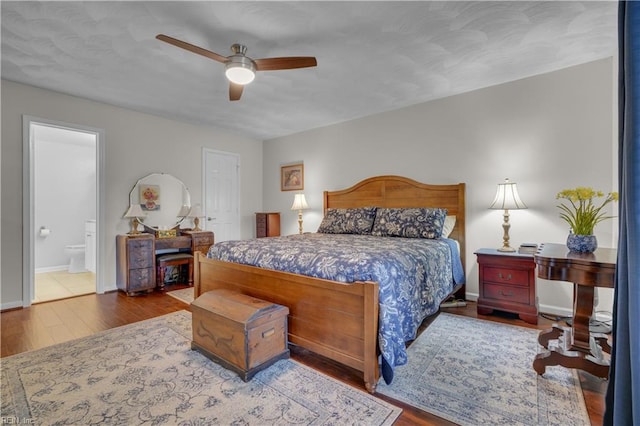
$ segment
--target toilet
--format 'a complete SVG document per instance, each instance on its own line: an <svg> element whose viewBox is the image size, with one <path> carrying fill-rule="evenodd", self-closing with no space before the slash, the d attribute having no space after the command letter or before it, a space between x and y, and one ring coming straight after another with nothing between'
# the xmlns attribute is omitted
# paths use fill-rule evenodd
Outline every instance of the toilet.
<svg viewBox="0 0 640 426"><path fill-rule="evenodd" d="M76 245L69 245L65 246L65 254L70 256L70 260L68 268L68 273L75 273L86 272L85 263L85 244L78 244Z"/></svg>

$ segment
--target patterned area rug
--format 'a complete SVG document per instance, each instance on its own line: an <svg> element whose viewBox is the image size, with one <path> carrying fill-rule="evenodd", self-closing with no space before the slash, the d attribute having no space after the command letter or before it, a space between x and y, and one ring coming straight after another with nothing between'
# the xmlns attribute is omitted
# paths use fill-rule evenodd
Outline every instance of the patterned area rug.
<svg viewBox="0 0 640 426"><path fill-rule="evenodd" d="M168 292L166 294L177 299L189 304L194 300L194 291L195 291L193 287L188 287L190 288L185 288Z"/></svg>
<svg viewBox="0 0 640 426"><path fill-rule="evenodd" d="M328 425L345 424L390 425L402 413L400 409L364 392L346 385L292 360L282 360L258 374L248 383L243 382L236 374L221 367L190 348L191 336L191 314L185 310L175 313L99 333L89 337L2 359L2 419L17 424L98 424L265 425L300 424Z"/></svg>
<svg viewBox="0 0 640 426"><path fill-rule="evenodd" d="M408 348L409 363L397 369L393 382L388 387L382 380L377 387L378 392L436 415L462 425L591 425L589 420L577 372L558 366L547 367L545 374L540 378L532 367L533 359L541 348L537 341L539 331L487 321L441 313L434 321Z"/></svg>

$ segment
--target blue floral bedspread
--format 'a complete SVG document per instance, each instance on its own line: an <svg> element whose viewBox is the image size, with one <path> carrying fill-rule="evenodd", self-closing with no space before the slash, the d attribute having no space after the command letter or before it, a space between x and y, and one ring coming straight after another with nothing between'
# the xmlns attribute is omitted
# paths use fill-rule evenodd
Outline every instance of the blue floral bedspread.
<svg viewBox="0 0 640 426"><path fill-rule="evenodd" d="M424 318L437 312L439 305L451 292L455 284L464 282L458 250L453 240L443 239L405 238L356 235L308 233L301 235L218 242L209 249L208 257L233 262L348 283L356 281L374 281L379 283L380 318L379 323L379 343L383 361L382 371L386 382L390 383L393 377L393 367L408 363L404 342L415 339L418 328Z"/></svg>

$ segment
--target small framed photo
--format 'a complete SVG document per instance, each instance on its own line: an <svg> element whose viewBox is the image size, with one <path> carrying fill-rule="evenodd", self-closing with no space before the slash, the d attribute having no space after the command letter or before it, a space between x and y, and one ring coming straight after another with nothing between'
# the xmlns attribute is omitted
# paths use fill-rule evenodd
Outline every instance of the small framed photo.
<svg viewBox="0 0 640 426"><path fill-rule="evenodd" d="M285 191L304 190L304 167L302 163L300 164L295 164L283 166L281 168L281 191Z"/></svg>
<svg viewBox="0 0 640 426"><path fill-rule="evenodd" d="M143 211L153 211L160 210L160 185L144 185L139 187L140 200L140 204Z"/></svg>

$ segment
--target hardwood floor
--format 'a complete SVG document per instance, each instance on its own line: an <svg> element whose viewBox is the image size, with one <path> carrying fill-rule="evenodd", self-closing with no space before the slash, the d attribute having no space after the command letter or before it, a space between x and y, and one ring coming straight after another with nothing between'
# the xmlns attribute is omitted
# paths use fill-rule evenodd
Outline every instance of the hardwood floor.
<svg viewBox="0 0 640 426"><path fill-rule="evenodd" d="M93 334L97 332L189 308L187 304L160 292L131 298L118 291L101 295L94 294L38 304L26 309L9 310L0 314L1 329L0 340L2 357L8 356L44 347ZM296 346L291 352L293 358L330 376L364 390L362 380L357 371L316 355ZM601 425L604 411L604 398L608 382L580 371L580 376L585 400L592 425ZM466 307L442 309L449 313L527 327L542 329L548 328L552 321L541 318L537 326L528 324L511 314L476 315L476 304L470 302ZM396 425L448 425L453 423L378 394L378 396L400 407L404 410ZM427 327L434 318L430 318L422 325L421 330Z"/></svg>

